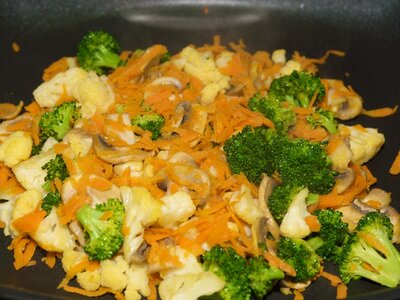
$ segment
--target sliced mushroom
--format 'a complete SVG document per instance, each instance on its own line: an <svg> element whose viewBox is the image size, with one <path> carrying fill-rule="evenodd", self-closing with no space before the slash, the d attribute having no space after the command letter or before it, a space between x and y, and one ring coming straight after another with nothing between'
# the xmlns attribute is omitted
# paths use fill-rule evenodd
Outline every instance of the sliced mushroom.
<svg viewBox="0 0 400 300"><path fill-rule="evenodd" d="M392 242L395 243L400 243L400 215L398 211L394 208L390 206L388 206L386 207L380 211L382 213L389 217L391 222L393 225L393 233Z"/></svg>
<svg viewBox="0 0 400 300"><path fill-rule="evenodd" d="M177 78L173 77L160 77L151 82L151 85L171 85L176 87L179 91L182 90L182 84Z"/></svg>
<svg viewBox="0 0 400 300"><path fill-rule="evenodd" d="M335 180L336 180L335 191L339 194L343 193L345 191L351 186L355 179L355 171L352 169L351 168L347 168L346 171L338 175Z"/></svg>
<svg viewBox="0 0 400 300"><path fill-rule="evenodd" d="M294 282L287 280L282 280L281 283L286 287L297 290L302 290L306 288L311 284L311 280L308 281L303 283L304 282Z"/></svg>
<svg viewBox="0 0 400 300"><path fill-rule="evenodd" d="M187 122L190 118L190 117L192 110L192 105L191 103L187 101L182 101L184 102L179 103L176 108L175 110L177 115L179 116L179 119L175 121L175 126L178 127L182 125Z"/></svg>
<svg viewBox="0 0 400 300"><path fill-rule="evenodd" d="M22 110L24 105L23 101L20 101L18 105L15 105L11 103L0 103L0 119L6 120L10 120L15 118L20 114Z"/></svg>
<svg viewBox="0 0 400 300"><path fill-rule="evenodd" d="M345 97L345 100L342 105L341 104L336 112L336 117L340 119L341 120L349 120L354 118L360 114L362 110L362 101L361 97L355 95L353 96L349 96Z"/></svg>
<svg viewBox="0 0 400 300"><path fill-rule="evenodd" d="M133 255L131 257L131 262L136 263L140 263L144 262L147 258L148 254L150 250L150 245L143 241L143 242Z"/></svg>
<svg viewBox="0 0 400 300"><path fill-rule="evenodd" d="M338 137L338 140L334 142L337 145L333 151L333 152L329 154L329 156L332 162L334 170L341 173L345 171L346 171L350 162L353 157L353 152L351 151L349 138L345 137Z"/></svg>
<svg viewBox="0 0 400 300"><path fill-rule="evenodd" d="M275 241L278 241L280 237L280 231L279 226L274 219L268 207L268 199L272 191L276 184L275 180L268 176L264 175L259 187L259 193L258 204L263 214L263 216L259 222L257 230L258 230L257 235L261 237L264 236L266 237L268 232L270 233ZM275 249L268 249L270 252L275 253Z"/></svg>
<svg viewBox="0 0 400 300"><path fill-rule="evenodd" d="M353 205L357 207L362 213L374 212L378 210L377 209L368 205L360 200L361 199L356 199L353 201Z"/></svg>
<svg viewBox="0 0 400 300"><path fill-rule="evenodd" d="M153 155L155 153L152 151L146 151L139 149L135 149L127 147L115 147L108 144L104 137L98 134L94 136L93 141L93 147L96 154L99 158L109 163L115 164L119 164L128 162L133 160L138 161L145 159L145 158Z"/></svg>
<svg viewBox="0 0 400 300"><path fill-rule="evenodd" d="M77 240L82 247L85 245L85 241L84 232L82 228L77 220L75 220L68 224L69 230L76 236Z"/></svg>
<svg viewBox="0 0 400 300"><path fill-rule="evenodd" d="M192 157L192 156L187 153L183 152L176 152L170 157L168 161L172 163L189 164L193 166L196 166L196 163Z"/></svg>
<svg viewBox="0 0 400 300"><path fill-rule="evenodd" d="M357 225L360 218L366 213L362 211L359 208L354 205L349 205L347 206L341 207L337 209L339 211L343 213L342 221L348 224L349 226L349 231L352 232L355 228Z"/></svg>
<svg viewBox="0 0 400 300"><path fill-rule="evenodd" d="M378 188L373 188L375 189L371 189L369 193L364 198L360 200L363 204L374 208L377 209L381 209L385 207L390 205L391 201L391 194L383 190Z"/></svg>

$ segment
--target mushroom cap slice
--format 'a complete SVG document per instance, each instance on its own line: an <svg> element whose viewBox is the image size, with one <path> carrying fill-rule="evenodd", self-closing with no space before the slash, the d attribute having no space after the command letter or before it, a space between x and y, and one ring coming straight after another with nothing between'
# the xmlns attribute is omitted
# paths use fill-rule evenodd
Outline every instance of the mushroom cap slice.
<svg viewBox="0 0 400 300"><path fill-rule="evenodd" d="M96 154L99 158L109 163L115 164L119 164L124 163L135 160L136 161L142 160L150 156L154 155L154 151L146 151L139 149L135 149L127 147L115 147L108 144L104 137L100 134L96 134L93 139L93 147Z"/></svg>
<svg viewBox="0 0 400 300"><path fill-rule="evenodd" d="M20 101L18 105L15 105L11 103L0 103L0 119L6 120L10 120L15 118L16 117L20 114L22 110L24 105L23 101Z"/></svg>

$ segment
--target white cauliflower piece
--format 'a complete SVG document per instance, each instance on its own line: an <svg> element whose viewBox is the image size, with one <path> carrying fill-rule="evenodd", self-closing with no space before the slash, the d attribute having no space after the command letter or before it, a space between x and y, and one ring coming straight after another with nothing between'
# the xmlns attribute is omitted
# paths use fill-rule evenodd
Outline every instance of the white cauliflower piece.
<svg viewBox="0 0 400 300"><path fill-rule="evenodd" d="M171 276L187 274L195 274L203 272L203 269L201 265L198 261L196 256L184 249L178 246L174 247L171 247L170 250L173 254L177 256L182 266L165 270L160 272L161 278L166 278Z"/></svg>
<svg viewBox="0 0 400 300"><path fill-rule="evenodd" d="M247 223L252 225L256 223L258 219L262 217L262 212L257 204L258 200L252 197L250 189L246 185L242 185L239 193L234 193L232 201L238 200L233 206L235 213L243 220Z"/></svg>
<svg viewBox="0 0 400 300"><path fill-rule="evenodd" d="M49 137L43 145L43 146L40 153L42 153L46 152L50 150L57 144L58 144L58 141L52 137Z"/></svg>
<svg viewBox="0 0 400 300"><path fill-rule="evenodd" d="M178 225L188 220L195 212L196 208L189 194L183 191L179 191L173 194L164 196L159 200L162 202L161 211L161 215L158 222L163 227L173 227Z"/></svg>
<svg viewBox="0 0 400 300"><path fill-rule="evenodd" d="M130 188L125 186L120 188L122 200L126 211L125 222L126 225L129 229L129 234L125 237L123 247L124 258L128 262L132 261L136 252L144 241L144 228L153 224L157 221L161 214L161 205L157 200L153 198L150 192L146 189L142 187L134 187Z"/></svg>
<svg viewBox="0 0 400 300"><path fill-rule="evenodd" d="M201 92L201 104L205 105L212 103L219 92L223 92L229 88L229 76L222 75L218 70L211 52L202 53L198 51L192 47L186 47L181 51L180 56L184 60L183 69L185 72L200 79L204 86Z"/></svg>
<svg viewBox="0 0 400 300"><path fill-rule="evenodd" d="M102 286L110 288L117 291L121 291L125 289L128 281L128 276L125 274L129 267L128 263L120 256L116 256L115 258L107 260L100 261L100 282Z"/></svg>
<svg viewBox="0 0 400 300"><path fill-rule="evenodd" d="M168 277L161 282L159 286L159 292L161 300L195 300L202 296L210 295L222 290L225 285L224 281L212 272L204 271L199 273L193 274L188 274L176 275Z"/></svg>
<svg viewBox="0 0 400 300"><path fill-rule="evenodd" d="M40 224L36 232L30 234L32 238L36 241L39 246L47 251L54 252L63 252L67 249L71 248L75 246L75 241L68 228L67 225L61 224L59 219L55 208L53 208L51 212L46 216Z"/></svg>
<svg viewBox="0 0 400 300"><path fill-rule="evenodd" d="M74 153L75 157L86 156L89 152L92 145L93 139L94 138L82 130L78 129L72 129L67 132L63 139L63 142L69 144L72 149Z"/></svg>
<svg viewBox="0 0 400 300"><path fill-rule="evenodd" d="M72 67L66 71L57 74L53 78L46 82L44 82L36 88L33 92L34 98L38 104L42 107L55 107L57 102L64 93L68 96L72 96L76 88L78 83L88 77L88 73L84 70L80 68L76 67Z"/></svg>
<svg viewBox="0 0 400 300"><path fill-rule="evenodd" d="M14 207L15 203L15 199L14 199L1 203L0 204L0 221L4 223L5 224L4 231L4 235L7 236L11 235L13 233L11 229L10 228L12 220L12 214Z"/></svg>
<svg viewBox="0 0 400 300"><path fill-rule="evenodd" d="M100 286L101 278L99 269L98 269L91 271L87 271L81 272L77 274L76 279L78 283L82 288L86 290L93 291L97 290Z"/></svg>
<svg viewBox="0 0 400 300"><path fill-rule="evenodd" d="M217 57L215 61L217 67L219 68L223 68L227 67L232 58L234 54L233 52L223 51L225 52L220 53Z"/></svg>
<svg viewBox="0 0 400 300"><path fill-rule="evenodd" d="M286 50L284 49L276 49L278 50L274 50L271 57L271 60L276 64L280 63L285 64L286 62Z"/></svg>
<svg viewBox="0 0 400 300"><path fill-rule="evenodd" d="M61 259L63 270L64 268L65 273L67 273L76 265L81 262L85 259L87 259L87 254L82 251L78 251L71 249L73 248L68 248L63 252L62 261Z"/></svg>
<svg viewBox="0 0 400 300"><path fill-rule="evenodd" d="M297 62L293 60L289 60L281 69L279 73L280 73L280 76L289 75L294 71L301 71L301 67L300 63Z"/></svg>
<svg viewBox="0 0 400 300"><path fill-rule="evenodd" d="M22 161L27 160L30 156L32 148L33 143L31 135L25 132L21 131L17 131L8 136L0 146L0 161L3 161L6 166L10 167L14 166Z"/></svg>
<svg viewBox="0 0 400 300"><path fill-rule="evenodd" d="M350 144L350 148L353 154L351 161L356 164L360 165L367 162L371 159L377 154L384 143L385 142L385 138L383 134L379 133L377 129L373 128L365 128L359 125L351 126L339 125L339 134L349 134Z"/></svg>
<svg viewBox="0 0 400 300"><path fill-rule="evenodd" d="M305 221L305 218L311 214L307 210L306 199L309 193L309 189L304 188L295 196L286 213L282 221L280 228L281 234L286 237L293 238L303 238L309 235L311 231L309 227Z"/></svg>
<svg viewBox="0 0 400 300"><path fill-rule="evenodd" d="M99 77L96 73L90 72L87 76L78 81L72 95L80 102L81 106L81 113L83 118L89 118L93 116L96 110L102 113L107 112L110 106L114 103L115 97L111 86L107 82L107 77L103 76Z"/></svg>
<svg viewBox="0 0 400 300"><path fill-rule="evenodd" d="M126 272L126 274L128 277L128 281L125 292L125 300L139 300L143 297L147 297L150 292L148 282L148 268L146 264L132 264Z"/></svg>
<svg viewBox="0 0 400 300"><path fill-rule="evenodd" d="M114 127L116 126L110 125L108 121L106 123L104 131L107 136L116 136L127 144L132 145L136 143L140 138L140 137L135 135L131 128L131 122L129 114L123 113L125 114L109 114L107 119L125 125L124 128L120 128L120 126ZM120 122L119 118L121 117L123 118Z"/></svg>
<svg viewBox="0 0 400 300"><path fill-rule="evenodd" d="M42 166L52 159L54 159L56 155L52 149L48 151L34 156L14 166L12 170L18 181L26 190L35 189L40 191L44 196L45 192L42 186L45 182L44 178L47 174L47 170L42 170Z"/></svg>

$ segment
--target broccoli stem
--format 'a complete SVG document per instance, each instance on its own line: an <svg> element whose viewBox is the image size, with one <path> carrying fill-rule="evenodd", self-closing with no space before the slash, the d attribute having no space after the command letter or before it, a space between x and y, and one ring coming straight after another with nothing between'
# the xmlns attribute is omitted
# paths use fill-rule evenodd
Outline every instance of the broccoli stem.
<svg viewBox="0 0 400 300"><path fill-rule="evenodd" d="M78 220L89 234L91 238L92 239L96 239L100 237L103 233L106 225L100 219L104 213L91 208L91 207L86 205L79 210L77 214L77 218Z"/></svg>
<svg viewBox="0 0 400 300"><path fill-rule="evenodd" d="M99 51L95 53L96 58L99 60L98 65L110 68L115 68L119 66L120 62L121 61L119 56L108 49L103 45L100 45L98 49Z"/></svg>

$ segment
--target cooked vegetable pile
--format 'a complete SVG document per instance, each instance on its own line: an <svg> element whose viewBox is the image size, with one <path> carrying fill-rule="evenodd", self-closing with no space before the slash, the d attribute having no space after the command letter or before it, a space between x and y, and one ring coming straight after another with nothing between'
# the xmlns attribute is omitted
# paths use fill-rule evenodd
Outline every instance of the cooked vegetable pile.
<svg viewBox="0 0 400 300"><path fill-rule="evenodd" d="M400 215L391 205L391 193L374 186L376 179L366 165L379 151L386 139L377 129L342 123L361 114L385 116L395 113L396 109L365 111L360 96L342 81L317 76L317 67L331 55L344 55L338 51L330 51L320 59L309 59L296 52L288 60L285 50L247 52L242 43L222 46L217 36L212 44L199 47L189 46L172 55L163 44L121 52L116 38L103 31L92 31L83 36L74 57L63 57L45 69L42 82L33 92L33 101L22 110L22 105L0 104L0 110L7 110L0 124L0 199L0 224L12 241L8 249L14 252L14 268L35 267L34 251L38 246L47 253L43 260L51 269L59 261L66 274L58 288L88 296L115 295L115 299L156 299L158 293L162 300L210 298L229 299L260 299L279 291L302 299L301 292L316 280L328 279L337 290L337 299L347 298L347 284L354 280L367 280L392 288L400 284L400 255L394 244L400 242ZM323 271L327 263L337 265L338 275Z"/></svg>

